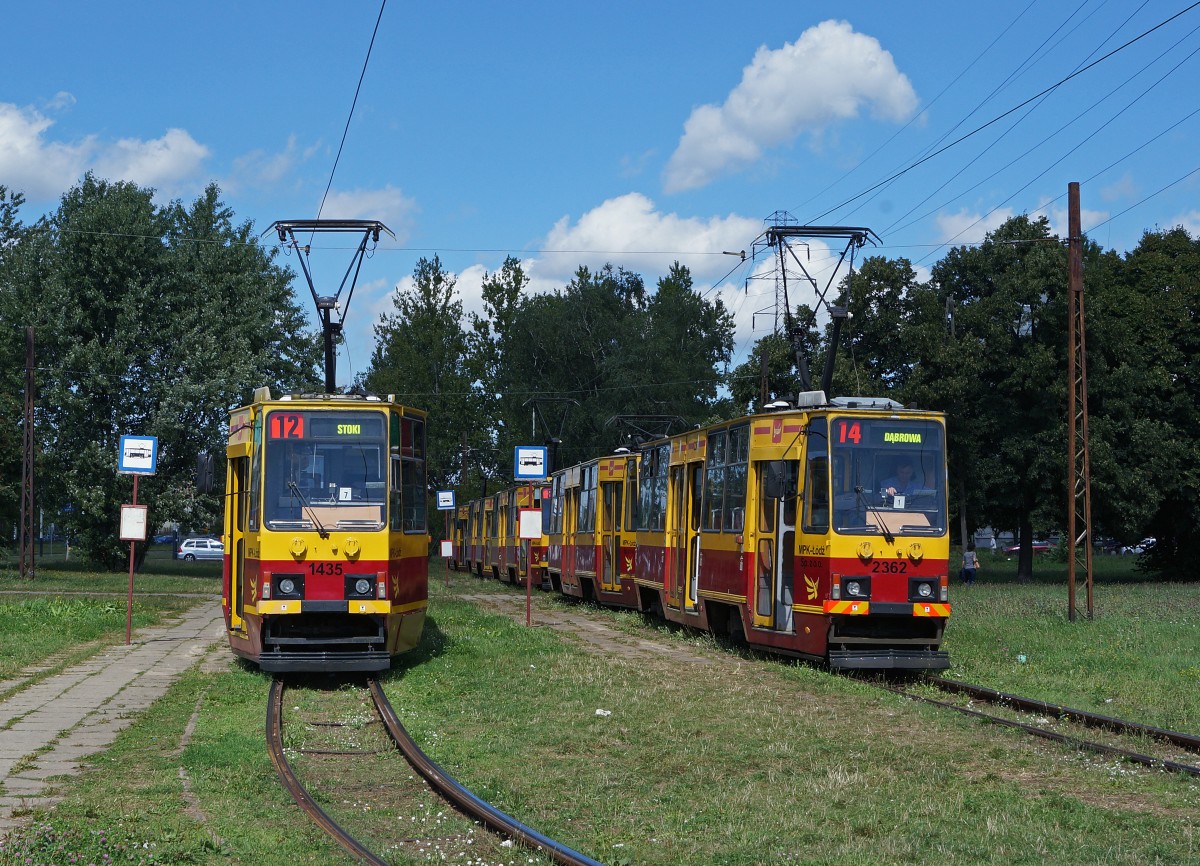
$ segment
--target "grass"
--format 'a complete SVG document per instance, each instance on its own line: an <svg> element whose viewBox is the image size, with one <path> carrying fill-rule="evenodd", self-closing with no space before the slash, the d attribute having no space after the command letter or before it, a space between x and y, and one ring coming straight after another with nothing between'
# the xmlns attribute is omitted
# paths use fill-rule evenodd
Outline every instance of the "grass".
<svg viewBox="0 0 1200 866"><path fill-rule="evenodd" d="M869 686L786 661L745 657L692 633L657 628L652 635L631 615L598 615L703 658L687 663L658 655L601 655L547 628L529 628L458 599L463 592L512 591L456 573L446 585L435 559L431 613L423 643L383 681L393 705L427 753L473 790L516 818L611 866L630 864L1200 863L1200 783L1093 758L878 692ZM70 787L66 801L0 847L0 863L96 862L119 845L122 862L299 864L351 862L298 816L277 785L261 737L268 677L233 663L224 671L191 670ZM1097 585L1097 619L1066 622L1065 589L1041 576L1026 585L1004 576L1005 563L987 563L974 590L952 589L954 609L947 639L956 677L1156 724L1198 729L1194 648L1200 635L1200 585L1155 584L1133 577ZM182 768L204 820L183 813ZM397 852L392 863L426 862ZM539 607L559 603L535 595Z"/></svg>
<svg viewBox="0 0 1200 866"><path fill-rule="evenodd" d="M129 574L41 568L33 580L22 580L15 571L0 571L0 680L7 680L30 666L53 660L38 676L44 676L77 662L107 646L125 641L127 618L135 629L153 625L196 604L195 595L216 596L220 591L219 570L217 576L135 575L132 609L129 605Z"/></svg>

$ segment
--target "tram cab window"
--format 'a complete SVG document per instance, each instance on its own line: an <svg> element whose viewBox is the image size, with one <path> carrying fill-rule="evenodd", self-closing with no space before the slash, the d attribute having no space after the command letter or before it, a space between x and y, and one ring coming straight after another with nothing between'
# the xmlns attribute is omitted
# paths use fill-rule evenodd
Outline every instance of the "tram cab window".
<svg viewBox="0 0 1200 866"><path fill-rule="evenodd" d="M835 531L848 534L878 534L888 532L919 535L941 535L946 529L944 478L945 455L942 428L936 421L917 419L837 418L831 423L831 490L833 502L833 524Z"/></svg>
<svg viewBox="0 0 1200 866"><path fill-rule="evenodd" d="M340 527L382 528L386 497L386 454L385 423L382 414L363 412L336 413L311 411L275 411L266 417L264 500L264 524L271 530L312 530Z"/></svg>

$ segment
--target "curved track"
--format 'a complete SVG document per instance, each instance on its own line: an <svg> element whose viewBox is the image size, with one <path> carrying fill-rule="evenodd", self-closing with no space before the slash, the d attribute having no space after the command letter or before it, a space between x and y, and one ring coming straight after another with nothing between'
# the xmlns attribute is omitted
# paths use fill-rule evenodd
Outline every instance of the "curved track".
<svg viewBox="0 0 1200 866"><path fill-rule="evenodd" d="M367 682L374 706L390 738L407 761L425 780L436 793L460 811L496 833L544 854L561 866L603 866L599 862L585 856L523 824L476 796L450 776L421 750L404 729L376 679L370 677ZM353 856L372 866L386 866L386 862L370 851L321 809L294 774L285 756L282 738L282 710L283 680L277 677L272 683L268 704L266 730L268 749L282 783L305 813Z"/></svg>

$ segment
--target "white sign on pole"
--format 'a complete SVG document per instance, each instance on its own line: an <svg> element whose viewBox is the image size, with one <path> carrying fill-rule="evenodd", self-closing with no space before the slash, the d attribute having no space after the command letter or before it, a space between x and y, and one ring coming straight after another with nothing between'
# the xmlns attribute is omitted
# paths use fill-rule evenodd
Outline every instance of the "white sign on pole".
<svg viewBox="0 0 1200 866"><path fill-rule="evenodd" d="M519 537L522 539L539 539L542 534L542 512L538 509L521 509L519 515Z"/></svg>
<svg viewBox="0 0 1200 866"><path fill-rule="evenodd" d="M118 469L119 473L136 474L155 474L157 459L157 438L152 436L141 436L121 435L119 442L119 454Z"/></svg>
<svg viewBox="0 0 1200 866"><path fill-rule="evenodd" d="M122 504L121 508L120 525L120 541L145 541L147 534L147 506Z"/></svg>
<svg viewBox="0 0 1200 866"><path fill-rule="evenodd" d="M439 490L437 493L437 510L453 510L455 506L455 494L453 490Z"/></svg>
<svg viewBox="0 0 1200 866"><path fill-rule="evenodd" d="M453 542L449 540L443 540L440 544L441 553L439 554L444 558L453 558Z"/></svg>

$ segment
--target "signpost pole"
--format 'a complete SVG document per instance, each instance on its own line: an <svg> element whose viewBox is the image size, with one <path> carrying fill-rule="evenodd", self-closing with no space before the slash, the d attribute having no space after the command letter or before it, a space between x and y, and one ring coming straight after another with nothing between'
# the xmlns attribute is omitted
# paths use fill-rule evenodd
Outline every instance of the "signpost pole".
<svg viewBox="0 0 1200 866"><path fill-rule="evenodd" d="M134 552L136 542L131 540L130 544L129 567L129 576L127 606L126 641L126 645L131 644L131 629L134 576ZM133 474L133 489L132 504L137 506L138 474Z"/></svg>

